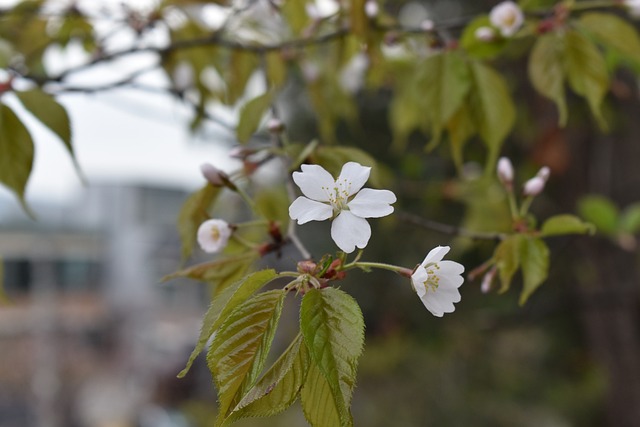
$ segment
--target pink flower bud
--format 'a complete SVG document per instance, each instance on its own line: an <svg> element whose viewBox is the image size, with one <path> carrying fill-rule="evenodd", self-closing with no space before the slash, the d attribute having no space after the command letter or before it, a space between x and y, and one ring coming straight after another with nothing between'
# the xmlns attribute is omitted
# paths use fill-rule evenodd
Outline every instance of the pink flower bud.
<svg viewBox="0 0 640 427"><path fill-rule="evenodd" d="M550 168L546 166L544 166L537 172L536 176L542 178L545 182L545 184L548 180L550 175Z"/></svg>
<svg viewBox="0 0 640 427"><path fill-rule="evenodd" d="M225 173L209 163L203 163L200 168L202 174L212 185L220 187L225 186L225 181L228 181L228 177Z"/></svg>
<svg viewBox="0 0 640 427"><path fill-rule="evenodd" d="M373 18L377 16L379 12L379 7L376 1L374 0L370 0L365 3L365 13L369 18Z"/></svg>
<svg viewBox="0 0 640 427"><path fill-rule="evenodd" d="M476 39L483 42L490 42L494 40L496 35L495 31L490 27L486 26L482 26L482 27L477 28L474 33Z"/></svg>
<svg viewBox="0 0 640 427"><path fill-rule="evenodd" d="M485 274L481 283L481 292L485 294L489 292L490 292L492 285L494 279L497 271L496 267L494 266Z"/></svg>
<svg viewBox="0 0 640 427"><path fill-rule="evenodd" d="M545 182L544 179L538 176L535 176L527 181L524 185L523 190L523 195L532 197L536 196L541 193L545 186Z"/></svg>
<svg viewBox="0 0 640 427"><path fill-rule="evenodd" d="M500 181L503 185L509 187L513 184L514 172L512 164L510 160L506 157L502 157L498 160L497 167L497 174Z"/></svg>

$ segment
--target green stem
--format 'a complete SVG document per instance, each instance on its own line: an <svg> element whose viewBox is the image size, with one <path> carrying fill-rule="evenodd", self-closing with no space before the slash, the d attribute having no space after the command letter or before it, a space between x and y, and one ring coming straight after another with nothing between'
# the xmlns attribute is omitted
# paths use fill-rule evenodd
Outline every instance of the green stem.
<svg viewBox="0 0 640 427"><path fill-rule="evenodd" d="M508 191L508 199L512 220L516 220L518 217L518 210L516 201L514 193L512 188L511 187Z"/></svg>
<svg viewBox="0 0 640 427"><path fill-rule="evenodd" d="M526 197L521 206L520 213L520 218L524 218L528 212L529 209L534 198L533 196L530 196Z"/></svg>
<svg viewBox="0 0 640 427"><path fill-rule="evenodd" d="M359 268L363 269L374 268L392 271L401 275L410 277L411 273L411 270L404 267L402 267L384 263L370 262L364 262L354 261L353 263L347 264L343 266L342 270L345 270L353 268Z"/></svg>
<svg viewBox="0 0 640 427"><path fill-rule="evenodd" d="M234 240L244 246L251 249L257 249L259 245L250 242L241 237L234 233L231 237Z"/></svg>
<svg viewBox="0 0 640 427"><path fill-rule="evenodd" d="M249 221L241 223L235 224L234 223L235 227L240 228L245 228L257 226L264 226L269 225L269 221L267 220L252 220L254 221Z"/></svg>

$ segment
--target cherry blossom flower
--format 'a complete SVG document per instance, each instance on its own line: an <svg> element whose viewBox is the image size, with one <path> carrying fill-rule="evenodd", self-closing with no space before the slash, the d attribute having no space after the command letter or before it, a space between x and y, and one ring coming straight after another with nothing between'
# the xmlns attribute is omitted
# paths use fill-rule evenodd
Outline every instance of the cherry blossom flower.
<svg viewBox="0 0 640 427"><path fill-rule="evenodd" d="M322 221L332 218L331 235L334 241L341 250L347 253L352 253L356 247L363 249L367 244L371 235L371 228L365 218L377 218L386 216L392 213L394 208L390 205L396 201L396 197L394 193L388 190L378 190L367 188L362 188L369 177L371 168L363 166L355 162L349 162L344 165L338 178L334 180L330 173L318 165L301 165L302 172L293 172L293 179L304 195L297 198L289 208L289 215L301 225L310 221Z"/></svg>
<svg viewBox="0 0 640 427"><path fill-rule="evenodd" d="M461 296L458 289L462 284L464 280L461 275L464 271L464 266L454 261L446 260L442 259L449 251L451 247L445 246L438 246L430 251L422 263L416 269L411 276L412 286L425 306L434 316L441 317L446 313L450 313L455 310L454 303L461 301Z"/></svg>
<svg viewBox="0 0 640 427"><path fill-rule="evenodd" d="M491 11L489 17L491 24L499 30L503 37L512 37L520 28L524 21L524 14L518 5L511 1L504 1L495 6Z"/></svg>
<svg viewBox="0 0 640 427"><path fill-rule="evenodd" d="M484 42L490 42L494 40L495 40L496 35L494 29L490 27L486 26L481 26L475 30L474 35L477 40Z"/></svg>
<svg viewBox="0 0 640 427"><path fill-rule="evenodd" d="M200 246L204 252L211 253L215 253L219 252L225 248L232 233L232 229L227 222L221 219L209 219L201 224L197 232L197 239Z"/></svg>

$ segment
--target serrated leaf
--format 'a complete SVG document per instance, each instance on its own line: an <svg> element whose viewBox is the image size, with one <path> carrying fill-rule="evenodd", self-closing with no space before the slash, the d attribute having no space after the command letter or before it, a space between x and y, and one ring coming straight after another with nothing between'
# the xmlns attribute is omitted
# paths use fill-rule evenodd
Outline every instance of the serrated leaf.
<svg viewBox="0 0 640 427"><path fill-rule="evenodd" d="M608 199L604 197L596 195L590 195L581 199L578 205L578 210L581 216L587 221L595 225L598 231L605 234L612 234L617 231L618 219L619 215L618 208Z"/></svg>
<svg viewBox="0 0 640 427"><path fill-rule="evenodd" d="M514 105L506 83L501 75L491 68L480 62L472 62L470 66L473 85L470 96L469 103L470 112L476 129L487 146L489 151L489 158L485 169L492 172L501 146L514 125L516 116Z"/></svg>
<svg viewBox="0 0 640 427"><path fill-rule="evenodd" d="M38 120L54 133L62 140L72 159L78 174L82 177L82 173L73 149L72 140L72 135L69 116L65 108L55 100L55 98L38 88L25 91L15 91L16 95L24 107Z"/></svg>
<svg viewBox="0 0 640 427"><path fill-rule="evenodd" d="M636 203L625 208L620 218L620 230L625 232L634 234L640 230L640 203Z"/></svg>
<svg viewBox="0 0 640 427"><path fill-rule="evenodd" d="M579 32L574 30L569 30L565 35L565 52L564 56L566 71L569 84L574 91L586 99L592 113L597 120L599 125L602 129L606 129L607 126L601 111L601 106L609 86L609 78L606 63L601 53L595 45L589 39Z"/></svg>
<svg viewBox="0 0 640 427"><path fill-rule="evenodd" d="M494 252L494 258L496 267L497 267L501 283L500 294L508 291L513 277L520 265L520 249L522 236L518 235L513 235L503 240L496 248Z"/></svg>
<svg viewBox="0 0 640 427"><path fill-rule="evenodd" d="M595 227L591 224L583 221L580 218L573 215L564 214L560 215L554 216L546 220L541 228L541 236L545 237L548 236L572 234L591 234L595 231Z"/></svg>
<svg viewBox="0 0 640 427"><path fill-rule="evenodd" d="M237 129L237 138L240 143L245 143L249 141L250 137L254 134L258 127L263 116L270 106L274 96L274 92L269 91L247 102L240 110L240 117Z"/></svg>
<svg viewBox="0 0 640 427"><path fill-rule="evenodd" d="M559 121L560 125L565 126L567 121L568 113L564 89L565 69L563 64L564 58L564 38L556 32L551 32L538 37L529 57L528 70L529 77L534 87L539 93L555 102L559 111Z"/></svg>
<svg viewBox="0 0 640 427"><path fill-rule="evenodd" d="M343 291L333 288L326 288L321 290L311 290L304 297L301 305L300 318L301 330L312 360L328 383L340 420L340 426L352 426L352 421L349 408L356 377L358 359L362 351L364 343L364 323L361 311L355 300Z"/></svg>
<svg viewBox="0 0 640 427"><path fill-rule="evenodd" d="M541 239L528 237L520 239L520 260L523 277L523 289L520 296L519 303L521 305L525 304L527 300L532 294L546 279L548 275L549 263L549 251L547 246Z"/></svg>
<svg viewBox="0 0 640 427"><path fill-rule="evenodd" d="M182 258L184 262L191 254L196 241L196 236L198 228L205 220L209 219L208 210L215 200L220 192L220 188L207 183L204 187L194 193L186 200L181 209L178 218L178 229L182 243Z"/></svg>
<svg viewBox="0 0 640 427"><path fill-rule="evenodd" d="M289 347L255 385L246 394L233 410L224 425L226 425L239 419L249 417L265 417L275 415L285 410L295 402L305 381L309 365L309 355L300 333Z"/></svg>
<svg viewBox="0 0 640 427"><path fill-rule="evenodd" d="M197 343L189 358L185 368L178 375L179 378L184 377L191 367L196 358L204 348L209 339L222 323L232 312L237 307L265 285L276 277L275 270L263 270L249 275L223 290L213 301L205 315Z"/></svg>
<svg viewBox="0 0 640 427"><path fill-rule="evenodd" d="M301 391L301 399L304 416L312 427L318 427L339 426L343 425L332 391L327 381L320 370L315 363L311 362L305 383Z"/></svg>
<svg viewBox="0 0 640 427"><path fill-rule="evenodd" d="M640 38L635 28L628 22L618 16L608 13L590 12L581 15L579 21L582 28L596 39L600 43L609 48L617 51L636 63L640 65Z"/></svg>
<svg viewBox="0 0 640 427"><path fill-rule="evenodd" d="M15 193L20 201L25 212L33 218L33 214L27 205L24 196L26 187L32 168L34 156L34 148L32 139L27 129L13 111L6 105L0 103L0 182L6 186Z"/></svg>
<svg viewBox="0 0 640 427"><path fill-rule="evenodd" d="M282 290L273 290L256 295L239 306L227 317L217 332L211 345L207 358L208 365L217 386L219 405L216 426L221 426L232 408L236 406L247 391L252 387L264 365L265 360L272 342L280 316L286 292Z"/></svg>

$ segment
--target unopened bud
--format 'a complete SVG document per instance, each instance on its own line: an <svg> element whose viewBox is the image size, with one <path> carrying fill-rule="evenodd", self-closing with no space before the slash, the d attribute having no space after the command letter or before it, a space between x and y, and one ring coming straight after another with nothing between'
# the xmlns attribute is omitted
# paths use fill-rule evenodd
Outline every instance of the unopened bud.
<svg viewBox="0 0 640 427"><path fill-rule="evenodd" d="M492 285L494 279L497 271L496 267L494 265L483 277L483 279L481 283L481 292L485 294L489 292L490 292Z"/></svg>
<svg viewBox="0 0 640 427"><path fill-rule="evenodd" d="M496 33L495 32L493 28L487 26L484 26L477 28L474 33L476 39L483 42L490 42L494 40L495 40Z"/></svg>
<svg viewBox="0 0 640 427"><path fill-rule="evenodd" d="M228 177L225 173L209 163L203 163L200 167L201 172L207 181L213 185L219 187L225 186L228 181Z"/></svg>
<svg viewBox="0 0 640 427"><path fill-rule="evenodd" d="M374 0L370 0L365 3L365 13L369 18L373 18L377 16L379 12L379 7L376 1Z"/></svg>
<svg viewBox="0 0 640 427"><path fill-rule="evenodd" d="M435 25L433 21L429 19L425 19L420 23L420 27L423 31L428 32L430 32L434 30L435 29Z"/></svg>
<svg viewBox="0 0 640 427"><path fill-rule="evenodd" d="M280 120L276 118L271 118L267 123L267 127L268 131L272 133L277 134L281 133L285 128L284 123Z"/></svg>
<svg viewBox="0 0 640 427"><path fill-rule="evenodd" d="M536 176L542 178L545 182L545 184L548 180L550 176L550 168L546 166L544 166L537 172Z"/></svg>
<svg viewBox="0 0 640 427"><path fill-rule="evenodd" d="M498 160L497 167L497 174L499 179L502 184L508 187L512 186L514 176L514 172L512 164L510 160L506 157L502 157Z"/></svg>
<svg viewBox="0 0 640 427"><path fill-rule="evenodd" d="M524 185L523 190L523 195L531 197L536 196L541 193L545 186L545 182L544 179L538 176L535 176L527 181Z"/></svg>

